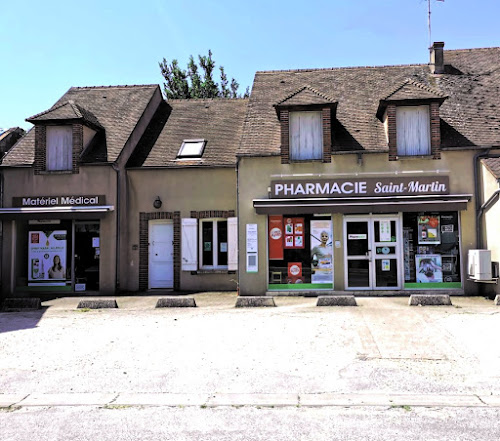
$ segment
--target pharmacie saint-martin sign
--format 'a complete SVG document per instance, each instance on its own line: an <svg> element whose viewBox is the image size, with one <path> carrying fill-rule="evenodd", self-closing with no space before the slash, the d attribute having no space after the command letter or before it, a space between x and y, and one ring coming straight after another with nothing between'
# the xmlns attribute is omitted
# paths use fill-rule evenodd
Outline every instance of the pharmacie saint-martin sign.
<svg viewBox="0 0 500 441"><path fill-rule="evenodd" d="M35 196L13 197L13 207L45 207L68 206L97 206L105 204L105 195L70 195L68 196Z"/></svg>
<svg viewBox="0 0 500 441"><path fill-rule="evenodd" d="M343 179L312 179L290 180L277 180L271 182L271 198L321 198L356 197L378 197L398 195L402 196L440 194L449 194L449 176L424 176L422 177L395 177Z"/></svg>

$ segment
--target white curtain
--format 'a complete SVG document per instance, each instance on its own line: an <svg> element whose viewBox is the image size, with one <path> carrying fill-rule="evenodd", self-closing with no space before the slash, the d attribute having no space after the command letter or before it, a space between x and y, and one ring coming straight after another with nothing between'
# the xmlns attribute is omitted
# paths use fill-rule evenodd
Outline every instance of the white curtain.
<svg viewBox="0 0 500 441"><path fill-rule="evenodd" d="M398 155L405 156L431 155L430 132L430 123L429 106L425 105L423 106L397 106L396 111L397 150Z"/></svg>
<svg viewBox="0 0 500 441"><path fill-rule="evenodd" d="M72 126L47 126L46 150L46 162L47 170L51 171L72 170Z"/></svg>
<svg viewBox="0 0 500 441"><path fill-rule="evenodd" d="M289 121L290 141L290 160L303 160L322 159L323 155L323 142L322 119L322 113L319 111L306 111L302 112L290 112Z"/></svg>

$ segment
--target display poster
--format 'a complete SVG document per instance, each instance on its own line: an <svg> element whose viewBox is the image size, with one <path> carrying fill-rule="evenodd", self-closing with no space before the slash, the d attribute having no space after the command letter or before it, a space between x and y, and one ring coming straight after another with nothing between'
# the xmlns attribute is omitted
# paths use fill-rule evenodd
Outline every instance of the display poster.
<svg viewBox="0 0 500 441"><path fill-rule="evenodd" d="M54 231L29 231L29 236L28 241L29 247L28 254L29 258L28 267L28 283L29 286L39 285L41 283L51 286L64 286L66 279L67 231L63 230L56 230Z"/></svg>
<svg viewBox="0 0 500 441"><path fill-rule="evenodd" d="M288 283L292 284L299 283L303 283L302 276L302 263L300 262L289 262L288 265Z"/></svg>
<svg viewBox="0 0 500 441"><path fill-rule="evenodd" d="M442 263L441 255L433 254L419 254L415 256L416 274L417 274L416 278L418 283L439 283L443 282Z"/></svg>
<svg viewBox="0 0 500 441"><path fill-rule="evenodd" d="M417 219L418 219L418 244L441 244L440 219L439 215L419 215Z"/></svg>
<svg viewBox="0 0 500 441"><path fill-rule="evenodd" d="M390 242L392 241L391 232L391 221L386 219L381 219L379 222L379 241L382 242Z"/></svg>
<svg viewBox="0 0 500 441"><path fill-rule="evenodd" d="M285 240L285 248L290 249L302 249L305 247L304 238L304 218L284 218Z"/></svg>
<svg viewBox="0 0 500 441"><path fill-rule="evenodd" d="M268 220L269 246L269 260L284 260L284 242L283 219L283 215L270 215Z"/></svg>
<svg viewBox="0 0 500 441"><path fill-rule="evenodd" d="M247 255L246 264L246 268L247 272L252 273L258 272L258 228L257 224L246 224L246 257Z"/></svg>
<svg viewBox="0 0 500 441"><path fill-rule="evenodd" d="M311 266L311 283L333 283L333 253L332 220L310 220Z"/></svg>

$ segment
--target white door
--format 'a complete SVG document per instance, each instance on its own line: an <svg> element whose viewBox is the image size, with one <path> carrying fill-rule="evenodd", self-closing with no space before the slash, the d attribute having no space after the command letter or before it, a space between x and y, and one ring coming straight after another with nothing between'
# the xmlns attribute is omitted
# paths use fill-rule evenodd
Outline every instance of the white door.
<svg viewBox="0 0 500 441"><path fill-rule="evenodd" d="M346 289L366 290L398 290L402 288L402 238L400 217L396 216L374 215L370 216L345 216L344 221L345 267L345 283Z"/></svg>
<svg viewBox="0 0 500 441"><path fill-rule="evenodd" d="M149 221L149 288L173 288L173 225L172 221Z"/></svg>

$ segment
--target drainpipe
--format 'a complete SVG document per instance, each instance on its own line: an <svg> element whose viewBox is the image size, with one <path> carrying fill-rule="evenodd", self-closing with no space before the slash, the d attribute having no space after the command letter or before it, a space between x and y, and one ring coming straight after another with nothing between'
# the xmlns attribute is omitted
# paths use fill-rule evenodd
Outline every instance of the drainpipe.
<svg viewBox="0 0 500 441"><path fill-rule="evenodd" d="M498 196L500 190L495 191L493 195L483 204L481 206L479 175L479 163L480 159L489 158L500 158L500 154L490 154L491 148L489 148L482 152L475 154L474 159L474 184L476 212L476 243L477 249L482 249L483 247L482 222L484 213L490 208L494 201Z"/></svg>
<svg viewBox="0 0 500 441"><path fill-rule="evenodd" d="M116 256L116 260L115 288L117 292L120 288L120 246L121 232L120 225L121 215L120 217L121 207L120 203L121 199L121 171L118 165L114 161L111 165L113 169L116 173L117 179L117 184L116 207L116 251L115 249Z"/></svg>

